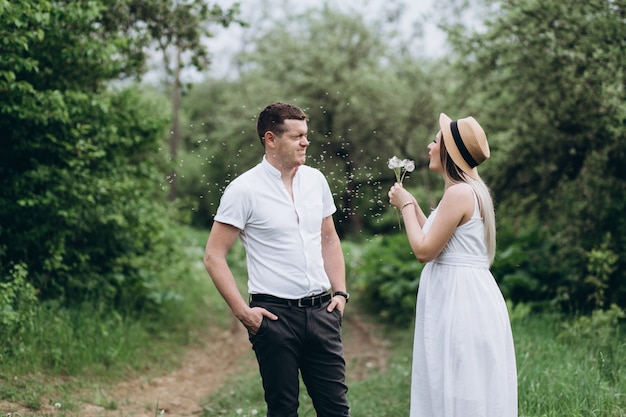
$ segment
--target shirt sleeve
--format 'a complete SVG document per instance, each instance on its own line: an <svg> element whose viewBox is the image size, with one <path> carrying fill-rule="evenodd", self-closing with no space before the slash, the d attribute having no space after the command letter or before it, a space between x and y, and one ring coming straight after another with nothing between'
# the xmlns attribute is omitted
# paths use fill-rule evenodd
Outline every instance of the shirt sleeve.
<svg viewBox="0 0 626 417"><path fill-rule="evenodd" d="M240 181L234 180L226 188L221 198L214 220L223 223L231 225L241 230L243 230L246 223L249 217L250 197L247 186Z"/></svg>
<svg viewBox="0 0 626 417"><path fill-rule="evenodd" d="M335 213L337 209L336 208L332 194L330 188L326 179L320 171L320 175L322 183L323 191L323 219Z"/></svg>

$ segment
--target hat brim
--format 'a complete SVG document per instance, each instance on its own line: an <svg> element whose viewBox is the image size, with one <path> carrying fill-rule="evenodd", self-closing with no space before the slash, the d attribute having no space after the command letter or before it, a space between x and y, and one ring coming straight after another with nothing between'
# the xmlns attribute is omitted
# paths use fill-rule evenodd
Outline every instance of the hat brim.
<svg viewBox="0 0 626 417"><path fill-rule="evenodd" d="M452 136L451 125L452 119L444 113L441 113L439 117L439 123L446 149L451 158L458 167L465 173L474 179L479 179L478 171L476 167L472 168L464 159L461 154Z"/></svg>

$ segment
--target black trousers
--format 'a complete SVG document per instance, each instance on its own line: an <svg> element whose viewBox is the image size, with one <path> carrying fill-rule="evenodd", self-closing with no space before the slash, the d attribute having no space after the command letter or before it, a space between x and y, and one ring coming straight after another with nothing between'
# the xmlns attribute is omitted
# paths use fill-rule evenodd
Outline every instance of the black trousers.
<svg viewBox="0 0 626 417"><path fill-rule="evenodd" d="M330 313L326 311L329 301L315 307L296 307L271 302L251 301L250 307L262 307L278 316L278 320L264 319L256 335L248 334L257 358L268 408L267 417L298 417L299 372L310 396L318 417L349 417L349 406L346 394L348 389L345 383L346 370L341 333L341 313L336 309Z"/></svg>

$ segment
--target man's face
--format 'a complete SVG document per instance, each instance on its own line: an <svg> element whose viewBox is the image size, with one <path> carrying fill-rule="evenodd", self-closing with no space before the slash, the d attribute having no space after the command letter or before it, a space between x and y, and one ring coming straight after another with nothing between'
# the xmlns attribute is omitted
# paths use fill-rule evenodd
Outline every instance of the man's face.
<svg viewBox="0 0 626 417"><path fill-rule="evenodd" d="M307 137L308 129L306 120L288 119L284 121L285 131L279 136L274 136L274 142L272 148L269 150L274 159L282 168L287 169L295 168L304 164L306 160L306 150L310 143Z"/></svg>

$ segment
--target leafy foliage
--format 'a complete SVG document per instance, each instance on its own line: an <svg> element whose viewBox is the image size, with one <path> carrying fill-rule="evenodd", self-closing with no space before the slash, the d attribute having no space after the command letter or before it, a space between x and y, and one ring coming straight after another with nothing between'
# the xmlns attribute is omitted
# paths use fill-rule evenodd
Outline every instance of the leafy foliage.
<svg viewBox="0 0 626 417"><path fill-rule="evenodd" d="M426 169L426 153L421 151L436 129L436 113L475 114L488 133L493 156L480 172L494 191L498 218L498 253L493 271L507 298L539 305L555 303L566 309L590 311L600 305L626 305L625 183L621 167L625 164L624 81L626 62L620 51L625 43L622 4L598 0L572 5L530 1L512 3L478 0L471 3L480 24L474 29L461 26L468 11L458 8L458 20L446 26L454 51L439 62L425 62L388 47L391 41L380 25L368 25L362 16L342 14L327 6L290 16L282 27L253 33L232 74L225 80L209 80L184 99L191 126L186 133L187 148L181 183L194 224L209 226L223 189L232 178L258 162L262 153L254 128L255 117L268 99L290 101L303 106L310 115L309 163L327 174L340 210L336 215L341 236L361 238L394 230L384 192L393 179L384 162L395 153L415 160L417 168L409 182L418 181L422 194L419 200L433 207L438 186Z"/></svg>
<svg viewBox="0 0 626 417"><path fill-rule="evenodd" d="M498 231L498 249L494 263L491 269L505 297L515 303L523 302L537 304L565 296L559 289L559 282L565 270L555 261L554 254L557 249L553 243L547 237L547 232L538 222L533 224L529 222L525 223L524 227L516 230L510 223L500 221Z"/></svg>
<svg viewBox="0 0 626 417"><path fill-rule="evenodd" d="M0 348L0 358L22 344L25 331L31 327L33 318L36 312L37 300L35 290L30 283L27 282L27 268L22 264L18 264L12 268L7 279L0 282L0 334L2 334L3 342Z"/></svg>
<svg viewBox="0 0 626 417"><path fill-rule="evenodd" d="M583 339L589 341L593 341L599 349L609 346L617 335L617 330L621 319L626 319L626 312L613 303L607 311L597 309L590 315L586 316L582 316L571 322L563 322L561 331L558 336L559 339L575 343Z"/></svg>
<svg viewBox="0 0 626 417"><path fill-rule="evenodd" d="M1 27L13 28L6 38L9 51L0 58L4 77L0 79L0 130L5 132L0 139L3 151L0 155L0 273L3 282L11 278L11 269L23 264L28 266L27 282L37 290L40 299L61 299L68 303L79 303L87 299L108 304L112 307L131 309L154 303L154 294L164 271L161 265L176 256L176 237L168 231L168 208L156 202L162 197L159 167L164 165L158 152L159 143L169 120L164 102L134 88L115 90L108 87L107 82L128 70L120 47L127 39L122 33L106 38L108 28L102 24L102 5L97 2L70 2L64 7L48 2L25 2L9 4L0 15Z"/></svg>
<svg viewBox="0 0 626 417"><path fill-rule="evenodd" d="M381 195L395 177L386 167L387 159L395 153L414 160L422 171L426 165L426 145L434 133L436 123L435 98L431 88L438 80L427 62L415 61L386 46L381 28L368 24L362 16L342 13L326 6L298 15L291 15L282 25L263 30L250 41L251 45L238 56L238 61L246 64L226 80L210 80L194 89L185 99L183 105L189 112L193 131L188 131L187 150L194 162L180 171L190 182L179 187L196 200L196 222L210 222L223 187L231 179L260 160L263 152L255 131L256 115L270 101L287 101L302 106L309 115L309 164L322 170L328 178L339 208L336 218L340 232L346 236L388 229L388 225L380 222L382 215L388 208Z"/></svg>
<svg viewBox="0 0 626 417"><path fill-rule="evenodd" d="M415 312L415 308L419 278L423 265L419 263L409 246L406 237L402 233L385 236L377 236L368 241L359 258L355 259L354 275L350 280L350 286L359 292L359 302L386 321L406 325L412 322ZM356 256L353 251L350 256Z"/></svg>
<svg viewBox="0 0 626 417"><path fill-rule="evenodd" d="M484 171L499 204L499 220L519 224L519 231L532 226L536 218L541 220L548 246L555 249L547 263L559 265L560 273L555 285L569 306L578 309L591 309L597 301L588 297L595 289L585 285L588 253L603 246L617 255L616 265L607 279L608 286L602 304L616 303L626 306L626 240L626 223L624 219L626 184L623 167L626 162L626 94L625 86L626 59L622 51L626 45L623 3L600 0L573 3L525 1L516 2L488 1L481 2L490 11L479 30L469 30L458 25L448 26L458 61L454 62L461 81L457 87L461 107L477 114L490 136L494 158ZM607 232L612 232L609 240L605 241Z"/></svg>

